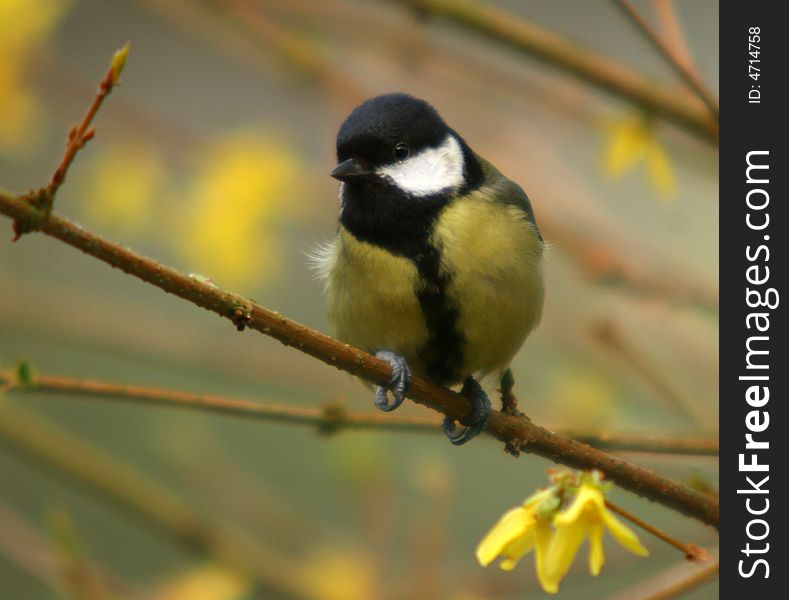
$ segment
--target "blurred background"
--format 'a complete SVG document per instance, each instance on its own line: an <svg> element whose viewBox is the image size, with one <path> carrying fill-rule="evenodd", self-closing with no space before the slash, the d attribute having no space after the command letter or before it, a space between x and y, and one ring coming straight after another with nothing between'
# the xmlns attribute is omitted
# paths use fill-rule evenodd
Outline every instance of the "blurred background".
<svg viewBox="0 0 789 600"><path fill-rule="evenodd" d="M527 190L548 244L545 319L512 364L521 408L538 424L581 433L643 433L664 437L717 438L717 145L713 134L689 127L516 47L410 2L363 0L0 0L0 187L20 193L46 184L62 155L67 130L82 118L114 51L128 41L133 46L121 81L96 118L97 135L76 159L54 209L91 229L187 273L198 274L312 327L328 331L321 288L305 257L335 232L338 183L330 178L337 127L357 103L378 93L404 91L429 100L474 148ZM131 598L226 600L251 598L358 599L543 598L530 556L512 573L477 566L474 547L499 516L545 483L550 462L527 454L515 460L490 438L456 449L435 432L347 431L320 434L316 428L72 396L7 391L0 404L0 599ZM296 406L372 410L370 392L351 377L256 333L237 333L229 323L40 234L11 243L10 223L3 218L0 248L0 372L24 360L38 374L204 393ZM537 27L574 44L579 57L599 56L648 81L677 103L703 107L613 1L488 1L513 24ZM643 584L683 568L681 553L641 531L652 557L642 560L606 540L607 564L599 578L588 576L584 549L559 592L563 598L648 597ZM633 3L713 91L719 82L717 2L653 0ZM718 457L631 452L626 457L686 483L715 490ZM717 543L713 529L617 489L611 499L686 541L713 548ZM716 598L716 582L687 591L687 598ZM406 402L397 415L435 416L428 410Z"/></svg>

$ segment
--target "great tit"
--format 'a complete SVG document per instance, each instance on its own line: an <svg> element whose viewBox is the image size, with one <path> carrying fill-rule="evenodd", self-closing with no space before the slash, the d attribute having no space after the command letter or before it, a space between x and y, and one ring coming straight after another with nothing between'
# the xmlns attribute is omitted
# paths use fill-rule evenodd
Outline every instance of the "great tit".
<svg viewBox="0 0 789 600"><path fill-rule="evenodd" d="M462 393L470 399L473 411L459 431L451 419L445 418L443 428L453 445L463 444L483 430L491 412L490 401L477 380L489 374L501 375L542 316L544 293L542 269L543 243L529 199L522 188L473 151L429 103L400 92L372 98L355 108L340 127L336 144L338 163L330 175L341 181L339 223L337 237L324 248L317 260L319 272L326 282L329 322L337 338L390 362L393 374L387 385L376 388L375 405L386 412L399 407L407 392L412 372L438 384L451 386L463 382Z"/></svg>

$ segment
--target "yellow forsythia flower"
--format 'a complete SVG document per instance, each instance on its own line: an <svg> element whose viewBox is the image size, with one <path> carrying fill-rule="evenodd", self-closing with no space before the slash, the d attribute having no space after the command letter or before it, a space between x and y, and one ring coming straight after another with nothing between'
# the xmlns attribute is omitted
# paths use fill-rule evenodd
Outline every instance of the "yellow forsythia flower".
<svg viewBox="0 0 789 600"><path fill-rule="evenodd" d="M179 229L183 234L179 242L179 248L189 268L211 275L222 285L232 286L249 285L275 277L282 264L281 248L284 241L285 225L297 209L294 202L297 197L300 169L298 158L283 140L249 131L243 131L220 140L202 156L200 168L189 197L190 203Z"/></svg>
<svg viewBox="0 0 789 600"><path fill-rule="evenodd" d="M153 593L153 600L239 600L247 595L252 585L248 578L229 568L213 563L209 563L182 572L167 580Z"/></svg>
<svg viewBox="0 0 789 600"><path fill-rule="evenodd" d="M642 546L634 532L613 515L605 505L605 499L601 487L592 480L581 484L571 505L565 510L557 514L553 521L556 530L550 542L545 560L545 577L549 586L544 586L547 591L557 591L559 582L568 570L584 540L589 537L589 571L594 576L598 575L604 563L603 536L605 528L625 548L640 556L648 556L648 551Z"/></svg>
<svg viewBox="0 0 789 600"><path fill-rule="evenodd" d="M633 169L643 161L646 166L650 183L663 197L670 198L676 196L676 182L668 156L657 138L651 120L643 115L616 121L609 126L609 138L604 157L606 170L612 178L617 179Z"/></svg>
<svg viewBox="0 0 789 600"><path fill-rule="evenodd" d="M546 591L551 591L551 582L545 576L545 559L552 532L550 525L551 513L559 507L559 500L555 488L549 488L534 494L520 506L509 511L503 516L478 545L476 555L479 562L483 567L487 566L500 556L503 558L499 566L506 571L512 570L523 556L533 550L535 551L535 567L538 578Z"/></svg>
<svg viewBox="0 0 789 600"><path fill-rule="evenodd" d="M374 566L366 554L355 550L334 547L317 550L301 567L303 579L310 598L317 600L366 600L376 597L376 587Z"/></svg>
<svg viewBox="0 0 789 600"><path fill-rule="evenodd" d="M604 496L607 486L601 482L602 475L596 471L577 474L566 471L552 473L553 485L534 494L520 506L507 512L478 545L476 554L481 566L487 566L498 557L503 557L499 567L506 571L512 570L521 558L529 552L535 549L535 564L538 580L545 591L554 594L558 592L559 584L571 565L582 543L588 538L590 543L589 568L592 575L598 575L604 563L602 539L606 528L625 548L641 556L647 556L648 552L640 543L635 534L615 517L606 506ZM569 507L562 511L561 506L569 502Z"/></svg>
<svg viewBox="0 0 789 600"><path fill-rule="evenodd" d="M150 221L156 217L157 204L155 200L161 196L165 188L167 174L162 158L154 148L134 141L129 141L116 146L107 147L100 153L92 156L87 174L87 179L82 186L85 191L83 209L88 222L114 233L135 234L143 232Z"/></svg>
<svg viewBox="0 0 789 600"><path fill-rule="evenodd" d="M39 103L27 80L26 70L30 55L43 45L71 3L61 0L0 0L0 153L17 154L31 149L38 130L37 125L42 117Z"/></svg>

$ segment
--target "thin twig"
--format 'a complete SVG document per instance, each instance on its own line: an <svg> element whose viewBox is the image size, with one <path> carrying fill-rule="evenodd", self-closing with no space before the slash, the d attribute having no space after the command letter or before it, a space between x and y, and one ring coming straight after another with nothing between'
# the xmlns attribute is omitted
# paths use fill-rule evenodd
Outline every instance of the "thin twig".
<svg viewBox="0 0 789 600"><path fill-rule="evenodd" d="M15 384L13 374L0 372L0 388L8 392L48 394L81 398L95 398L133 402L213 412L239 417L245 417L294 425L312 426L325 433L333 433L344 429L435 433L439 431L440 419L417 416L389 415L377 412L349 411L341 403L329 403L320 408L304 407L263 403L247 400L157 388L69 378L50 375L37 374L31 384ZM710 439L676 438L617 433L575 433L565 435L594 447L614 450L672 454L714 456L718 454L718 441Z"/></svg>
<svg viewBox="0 0 789 600"><path fill-rule="evenodd" d="M675 598L696 587L707 582L716 577L719 572L720 564L717 560L704 568L689 574L684 578L674 581L672 584L636 600L667 600ZM631 595L630 600L635 600Z"/></svg>
<svg viewBox="0 0 789 600"><path fill-rule="evenodd" d="M715 120L719 122L719 103L712 93L705 85L696 72L688 68L685 63L674 51L653 29L628 0L613 0L616 4L681 78L708 108Z"/></svg>
<svg viewBox="0 0 789 600"><path fill-rule="evenodd" d="M718 123L710 114L706 106L694 96L686 96L653 81L624 65L591 50L572 43L554 32L544 29L496 7L468 0L396 0L424 14L442 17L502 44L528 54L546 63L560 68L597 87L624 99L657 116L672 122L708 141L718 144Z"/></svg>
<svg viewBox="0 0 789 600"><path fill-rule="evenodd" d="M74 547L63 548L52 535L47 536L36 524L7 505L0 503L0 553L7 562L36 579L50 589L57 598L70 598L82 600L105 600L132 597L132 587L128 583L86 557Z"/></svg>
<svg viewBox="0 0 789 600"><path fill-rule="evenodd" d="M24 199L0 192L0 213L75 247L127 273L232 321L238 329L251 328L274 338L328 364L378 385L387 383L392 373L388 363L256 304L241 296L188 276L99 236L56 214L47 215ZM719 520L719 505L717 501L645 468L549 431L533 423L528 417L507 415L493 410L486 431L500 441L511 444L515 441L518 450L536 454L574 468L600 470L612 481L624 488L717 527ZM470 414L470 404L466 397L420 377L414 377L409 388L408 398L462 422Z"/></svg>
<svg viewBox="0 0 789 600"><path fill-rule="evenodd" d="M583 271L584 276L594 283L621 286L627 291L649 298L662 298L675 303L695 306L706 311L718 312L719 307L717 288L714 284L664 255L643 251L623 250L629 240L616 241L618 234L614 229L595 225L579 227L568 226L565 215L555 216L551 213L542 214L540 224L546 238L561 251L569 255Z"/></svg>
<svg viewBox="0 0 789 600"><path fill-rule="evenodd" d="M606 500L605 503L608 508L661 540L683 552L686 558L695 562L702 563L707 562L707 554L705 550L697 545L692 543L684 543L671 536L660 529L643 520L610 501Z"/></svg>
<svg viewBox="0 0 789 600"><path fill-rule="evenodd" d="M261 6L256 7L246 0L224 0L220 3L225 5L230 13L236 17L239 25L253 32L258 40L273 48L293 66L298 70L308 74L319 82L334 95L348 103L355 104L364 100L367 95L358 82L344 71L336 68L331 62L327 54L308 37L284 26L269 16Z"/></svg>
<svg viewBox="0 0 789 600"><path fill-rule="evenodd" d="M660 26L661 33L666 41L674 51L675 55L685 67L693 71L698 75L685 35L674 5L674 0L652 0L652 7Z"/></svg>
<svg viewBox="0 0 789 600"><path fill-rule="evenodd" d="M81 124L72 128L69 133L66 150L60 164L54 173L47 189L47 194L51 202L64 180L68 169L79 150L94 137L95 129L89 129L94 118L105 99L119 82L120 75L124 67L129 50L129 44L126 45L116 53L104 78L99 84L96 95Z"/></svg>
<svg viewBox="0 0 789 600"><path fill-rule="evenodd" d="M6 404L0 404L0 441L10 445L23 455L33 459L79 483L92 489L128 512L143 519L198 553L207 554L236 568L256 579L275 595L296 600L314 598L303 582L303 578L294 563L253 541L235 530L213 524L187 503L144 475L131 465L110 457L104 449L98 449L41 418Z"/></svg>
<svg viewBox="0 0 789 600"><path fill-rule="evenodd" d="M593 332L594 339L619 356L648 384L670 405L692 419L701 427L709 428L709 420L702 407L677 389L663 373L635 347L625 337L614 322L609 320L603 320L596 325Z"/></svg>
<svg viewBox="0 0 789 600"><path fill-rule="evenodd" d="M641 452L645 453L714 456L719 455L719 440L709 438L681 438L666 436L637 434L618 432L597 432L591 433L570 429L564 429L559 432L565 436L597 448L625 452Z"/></svg>
<svg viewBox="0 0 789 600"><path fill-rule="evenodd" d="M608 600L668 600L679 596L715 578L719 570L718 549L714 548L710 551L711 561L702 567L684 561L671 567L655 576L639 582L609 597Z"/></svg>
<svg viewBox="0 0 789 600"><path fill-rule="evenodd" d="M61 579L58 562L52 550L50 541L30 522L6 505L0 503L0 553L8 564L35 578L59 597L65 597L67 591Z"/></svg>

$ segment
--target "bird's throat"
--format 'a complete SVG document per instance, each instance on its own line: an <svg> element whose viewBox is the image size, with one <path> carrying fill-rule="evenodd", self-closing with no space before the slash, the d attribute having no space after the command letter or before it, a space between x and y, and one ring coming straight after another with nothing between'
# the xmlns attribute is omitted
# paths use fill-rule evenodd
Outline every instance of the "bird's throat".
<svg viewBox="0 0 789 600"><path fill-rule="evenodd" d="M413 198L405 195L395 187L383 181L359 181L343 185L342 204L340 222L346 230L360 240L378 246L398 255L413 259L424 250L439 215L450 199L446 194L420 198Z"/></svg>

